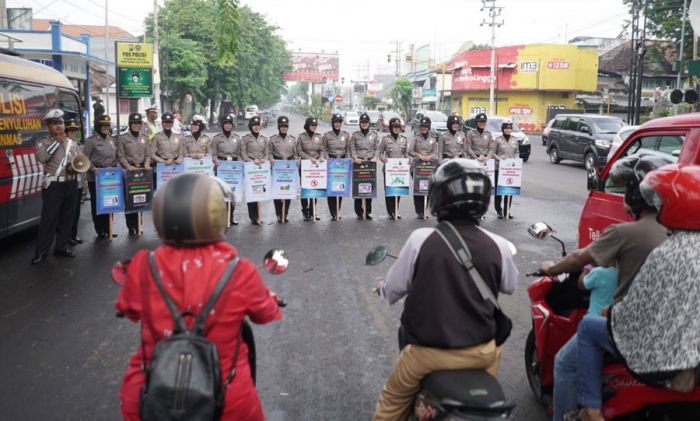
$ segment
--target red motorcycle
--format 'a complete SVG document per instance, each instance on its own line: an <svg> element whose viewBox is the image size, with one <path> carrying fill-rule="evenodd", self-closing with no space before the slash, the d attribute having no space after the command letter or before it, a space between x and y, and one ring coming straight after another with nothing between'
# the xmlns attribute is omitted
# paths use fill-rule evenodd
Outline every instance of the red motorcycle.
<svg viewBox="0 0 700 421"><path fill-rule="evenodd" d="M525 363L528 382L537 400L551 408L554 380L554 359L557 353L575 333L579 322L587 312L589 301L589 292L579 290L577 282L580 272L551 276L546 276L540 271L526 275L541 277L528 286L528 294L530 298L533 327L528 336L525 349ZM660 387L653 387L643 383L626 370L623 360L610 355L603 368L603 401L602 414L608 420L626 421L649 420L669 421L674 420L700 421L700 387L696 387L692 392L683 393ZM528 232L537 239L552 238L562 245L562 256L566 256L566 250L562 241L555 237L553 229L545 223L539 222L529 227Z"/></svg>

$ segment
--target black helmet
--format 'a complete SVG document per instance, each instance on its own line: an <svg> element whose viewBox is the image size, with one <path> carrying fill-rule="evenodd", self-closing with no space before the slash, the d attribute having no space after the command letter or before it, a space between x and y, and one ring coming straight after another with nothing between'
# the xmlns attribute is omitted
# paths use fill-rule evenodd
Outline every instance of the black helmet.
<svg viewBox="0 0 700 421"><path fill-rule="evenodd" d="M65 131L73 130L77 131L81 129L77 122L75 118L64 119L65 129Z"/></svg>
<svg viewBox="0 0 700 421"><path fill-rule="evenodd" d="M222 241L224 237L224 232L227 222L227 214L226 197L230 195L230 188L214 177L189 172L177 175L168 180L156 193L153 205L153 221L159 236L164 243L180 246L189 246Z"/></svg>
<svg viewBox="0 0 700 421"><path fill-rule="evenodd" d="M279 118L278 116L277 124L278 128L283 127L281 126L289 127L289 121L288 117L284 116L280 116Z"/></svg>
<svg viewBox="0 0 700 421"><path fill-rule="evenodd" d="M401 128L401 119L397 117L394 117L389 120L389 125L390 131L393 127L397 127Z"/></svg>
<svg viewBox="0 0 700 421"><path fill-rule="evenodd" d="M475 117L475 121L478 122L486 122L488 119L486 114L484 113L478 113Z"/></svg>
<svg viewBox="0 0 700 421"><path fill-rule="evenodd" d="M491 181L482 166L474 161L462 158L449 160L437 167L430 180L429 198L428 199L431 213L439 219L471 219L477 222L487 211L491 195Z"/></svg>
<svg viewBox="0 0 700 421"><path fill-rule="evenodd" d="M224 116L222 120L221 119L221 124L222 130L224 125L224 124L229 123L233 125L234 126L236 125L235 120L231 114Z"/></svg>
<svg viewBox="0 0 700 421"><path fill-rule="evenodd" d="M161 118L161 122L164 123L172 123L174 122L174 118L173 114L169 112L166 112L162 114Z"/></svg>
<svg viewBox="0 0 700 421"><path fill-rule="evenodd" d="M640 183L649 172L673 162L669 159L659 155L643 154L638 155L634 155L619 159L612 167L609 174L609 185L613 187L625 187L625 201L630 208L633 214L638 217L643 210L655 210L655 207L645 201L640 191Z"/></svg>
<svg viewBox="0 0 700 421"><path fill-rule="evenodd" d="M128 123L129 125L136 124L141 124L143 123L141 114L139 113L130 113L128 119Z"/></svg>
<svg viewBox="0 0 700 421"><path fill-rule="evenodd" d="M305 121L303 128L308 131L311 125L318 125L318 120L314 117L309 116Z"/></svg>
<svg viewBox="0 0 700 421"><path fill-rule="evenodd" d="M447 128L451 130L453 124L460 124L461 122L461 120L459 116L455 115L452 115L448 117L447 122Z"/></svg>
<svg viewBox="0 0 700 421"><path fill-rule="evenodd" d="M364 122L368 122L369 123L371 119L370 120L370 116L366 113L362 113L359 118L360 123Z"/></svg>
<svg viewBox="0 0 700 421"><path fill-rule="evenodd" d="M248 124L249 129L256 125L261 125L261 121L259 117L257 116L253 116L255 117L250 118Z"/></svg>
<svg viewBox="0 0 700 421"><path fill-rule="evenodd" d="M419 122L419 124L421 127L426 126L429 128L431 127L431 119L428 117L422 117Z"/></svg>
<svg viewBox="0 0 700 421"><path fill-rule="evenodd" d="M333 124L336 122L340 122L342 123L344 119L341 113L334 113L331 120L332 124Z"/></svg>
<svg viewBox="0 0 700 421"><path fill-rule="evenodd" d="M502 131L506 128L514 129L513 128L513 122L511 119L507 118L505 118L502 122L501 127L501 131Z"/></svg>
<svg viewBox="0 0 700 421"><path fill-rule="evenodd" d="M111 118L107 115L103 115L99 117L97 123L101 126L106 126L110 127L111 125Z"/></svg>

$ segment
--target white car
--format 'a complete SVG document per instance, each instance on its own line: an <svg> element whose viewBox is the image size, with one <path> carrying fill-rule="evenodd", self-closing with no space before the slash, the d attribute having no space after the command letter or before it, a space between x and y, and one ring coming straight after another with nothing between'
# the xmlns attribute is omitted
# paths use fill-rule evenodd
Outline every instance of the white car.
<svg viewBox="0 0 700 421"><path fill-rule="evenodd" d="M348 111L345 115L344 121L344 125L350 125L359 126L359 114L356 112L352 111Z"/></svg>
<svg viewBox="0 0 700 421"><path fill-rule="evenodd" d="M636 130L641 126L635 125L630 126L625 126L620 129L611 142L611 146L607 156L607 160L610 160L614 154L624 141Z"/></svg>

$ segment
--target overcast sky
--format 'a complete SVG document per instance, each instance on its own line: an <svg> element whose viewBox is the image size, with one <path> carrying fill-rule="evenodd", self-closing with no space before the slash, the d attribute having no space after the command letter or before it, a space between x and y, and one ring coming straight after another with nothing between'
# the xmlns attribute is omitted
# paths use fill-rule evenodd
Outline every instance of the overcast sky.
<svg viewBox="0 0 700 421"><path fill-rule="evenodd" d="M450 57L463 42L490 43L491 32L489 26L479 26L488 14L481 11L480 0L242 0L241 3L266 16L280 28L279 33L288 43L290 50L338 52L340 56L341 75L348 79L365 78L369 64L370 73L393 73L395 66L387 63L387 54L395 52L396 41L401 41L404 53L412 43L418 46L430 43L436 46L433 53L437 61ZM500 19L504 24L496 30L496 46L536 43L563 43L567 37L584 36L617 37L629 12L620 0L497 0L497 5L504 7ZM7 7L32 7L37 18L56 18L70 24L104 24L104 0L7 0ZM148 0L109 0L110 24L117 25L137 36L143 33L143 19L153 3Z"/></svg>

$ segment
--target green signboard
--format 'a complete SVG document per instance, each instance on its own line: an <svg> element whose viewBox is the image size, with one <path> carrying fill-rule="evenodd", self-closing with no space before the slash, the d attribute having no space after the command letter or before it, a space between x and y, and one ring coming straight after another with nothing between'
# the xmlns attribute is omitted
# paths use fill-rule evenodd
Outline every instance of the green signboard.
<svg viewBox="0 0 700 421"><path fill-rule="evenodd" d="M118 68L119 76L119 92L118 96L122 98L130 98L153 97L152 83L152 69L134 68L125 67L127 68Z"/></svg>

